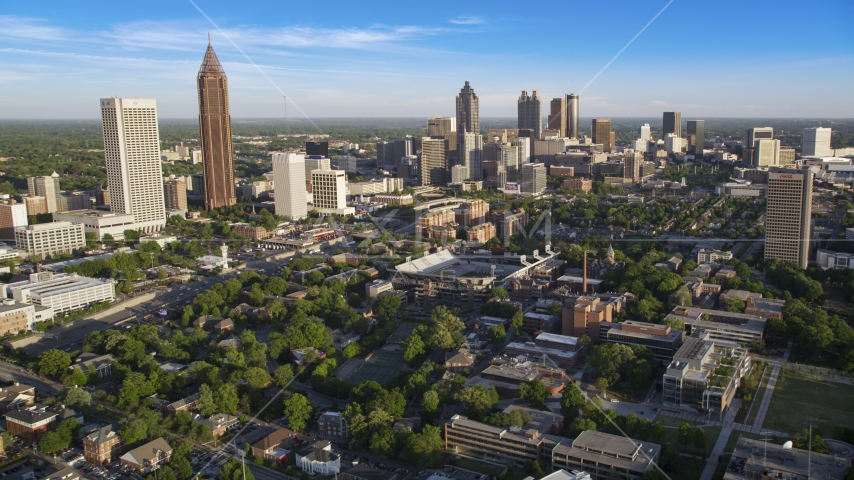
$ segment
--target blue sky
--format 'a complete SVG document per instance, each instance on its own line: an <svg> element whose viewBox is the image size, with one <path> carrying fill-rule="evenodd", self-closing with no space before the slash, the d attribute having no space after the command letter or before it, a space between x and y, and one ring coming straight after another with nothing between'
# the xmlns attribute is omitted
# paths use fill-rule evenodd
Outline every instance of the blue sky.
<svg viewBox="0 0 854 480"><path fill-rule="evenodd" d="M545 116L550 98L581 90L669 1L623 1L455 2L440 0L425 2L298 2L193 0L271 79L275 87L187 0L128 2L84 1L5 2L0 10L0 118L98 118L98 97L156 97L161 118L187 118L197 116L195 77L205 49L208 33L229 77L232 116L237 117L284 117L282 91L310 117L420 117L454 114L454 97L467 79L480 97L482 117L514 116L520 90L539 90ZM854 3L849 0L804 2L755 0L704 2L676 0L580 95L581 116L659 116L663 110L681 110L684 117L853 117L854 109ZM299 115L291 105L290 116Z"/></svg>

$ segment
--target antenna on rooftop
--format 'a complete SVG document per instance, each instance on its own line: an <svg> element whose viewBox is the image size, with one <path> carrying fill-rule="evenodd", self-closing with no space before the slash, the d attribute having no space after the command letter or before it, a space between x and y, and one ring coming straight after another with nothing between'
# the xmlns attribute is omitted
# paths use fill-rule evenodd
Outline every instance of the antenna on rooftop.
<svg viewBox="0 0 854 480"><path fill-rule="evenodd" d="M287 111L287 106L288 100L286 95L284 95L285 105L285 119L286 131L286 135L289 135L289 121Z"/></svg>

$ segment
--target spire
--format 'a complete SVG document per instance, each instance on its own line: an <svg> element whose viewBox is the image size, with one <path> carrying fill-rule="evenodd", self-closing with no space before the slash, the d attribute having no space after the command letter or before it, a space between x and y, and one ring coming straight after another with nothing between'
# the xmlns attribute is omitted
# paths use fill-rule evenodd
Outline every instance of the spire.
<svg viewBox="0 0 854 480"><path fill-rule="evenodd" d="M209 48L211 45L210 34L209 31L207 35L208 37L208 44Z"/></svg>
<svg viewBox="0 0 854 480"><path fill-rule="evenodd" d="M199 72L199 76L206 75L224 75L224 71L210 43L210 37L209 39L209 43L202 63Z"/></svg>

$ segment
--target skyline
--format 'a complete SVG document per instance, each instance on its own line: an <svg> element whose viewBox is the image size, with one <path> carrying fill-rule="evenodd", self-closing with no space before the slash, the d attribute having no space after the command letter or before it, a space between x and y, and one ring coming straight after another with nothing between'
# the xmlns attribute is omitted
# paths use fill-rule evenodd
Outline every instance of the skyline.
<svg viewBox="0 0 854 480"><path fill-rule="evenodd" d="M684 118L847 118L854 109L854 88L847 80L854 71L850 47L854 34L842 27L854 12L854 6L831 0L799 13L799 23L838 32L833 43L784 30L780 25L790 21L785 3L757 2L746 5L728 1L711 9L674 0L632 44L625 46L669 2L663 1L638 5L613 1L610 7L582 4L541 3L536 11L524 12L483 2L464 7L442 3L427 11L385 2L375 2L372 8L336 4L330 9L301 5L286 7L261 1L237 10L223 2L195 2L310 118L375 118L453 116L455 95L467 79L478 93L483 118L513 118L521 90L539 90L545 112L550 99L579 91L595 78L580 96L580 117L656 117L666 110L682 110ZM76 6L51 1L37 13L28 5L8 5L0 20L0 59L6 67L0 75L0 119L95 119L100 115L93 101L108 96L157 99L161 118L190 118L198 116L195 77L207 44L207 32L228 74L233 118L284 118L284 100L278 90L190 3L153 2L142 17L130 7L105 8L106 2ZM698 32L692 23L698 14L710 18ZM626 49L599 76L595 77L621 49ZM592 21L604 10L610 15L604 21ZM288 116L297 119L301 114L289 105ZM317 11L335 12L321 20ZM564 53L554 46L570 44ZM570 10L565 16L546 14ZM744 22L759 15L763 21ZM590 21L572 21L576 16Z"/></svg>

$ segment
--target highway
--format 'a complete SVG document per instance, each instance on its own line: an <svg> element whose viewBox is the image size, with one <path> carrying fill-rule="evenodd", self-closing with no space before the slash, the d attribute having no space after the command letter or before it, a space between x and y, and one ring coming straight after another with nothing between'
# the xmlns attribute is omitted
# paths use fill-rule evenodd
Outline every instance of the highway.
<svg viewBox="0 0 854 480"><path fill-rule="evenodd" d="M33 386L42 394L46 396L54 396L64 387L60 384L27 372L22 367L2 362L0 362L0 377L9 381L14 381Z"/></svg>

